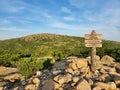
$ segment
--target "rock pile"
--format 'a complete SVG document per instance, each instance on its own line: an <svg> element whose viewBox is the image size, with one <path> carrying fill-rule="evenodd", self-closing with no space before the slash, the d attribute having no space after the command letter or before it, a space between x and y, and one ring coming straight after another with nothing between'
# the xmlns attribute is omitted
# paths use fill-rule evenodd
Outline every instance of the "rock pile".
<svg viewBox="0 0 120 90"><path fill-rule="evenodd" d="M120 64L116 63L113 58L107 55L100 60L100 56L96 56L97 65L96 70L94 73L92 73L89 66L90 64L90 57L84 58L70 57L66 59L68 60L63 60L55 63L55 64L51 70L47 70L37 71L35 75L28 79L27 80L23 78L17 79L17 80L19 80L18 84L16 81L16 78L14 80L13 78L9 80L9 85L12 84L12 87L8 87L6 83L6 82L3 81L1 84L2 79L0 82L0 90L120 90ZM16 82L16 84L13 85L14 82Z"/></svg>
<svg viewBox="0 0 120 90"><path fill-rule="evenodd" d="M90 57L84 58L70 58L67 60L68 64L68 68L66 68L63 74L59 74L55 76L54 77L55 84L54 86L54 90L119 90L120 84L120 74L118 73L120 70L120 65L117 65L117 63L115 63L113 58L107 55L105 55L105 57L104 55L100 61L100 56L96 56L97 66L96 70L93 74L91 71L89 67L90 61Z"/></svg>

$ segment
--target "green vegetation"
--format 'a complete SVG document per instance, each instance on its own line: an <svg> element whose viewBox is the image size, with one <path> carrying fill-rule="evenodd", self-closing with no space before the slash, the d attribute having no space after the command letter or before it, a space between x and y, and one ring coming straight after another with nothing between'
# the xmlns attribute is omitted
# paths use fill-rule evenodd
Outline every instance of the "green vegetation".
<svg viewBox="0 0 120 90"><path fill-rule="evenodd" d="M25 37L13 39L7 40L1 40L0 43L0 65L7 66L17 66L21 73L27 77L31 76L33 73L40 69L47 68L49 68L50 69L53 64L55 60L60 60L67 57L72 55L80 57L86 57L90 55L90 48L86 48L84 45L84 38L77 37L71 36L60 35L52 34L37 34L33 35L30 35ZM97 48L97 54L101 57L106 54L110 55L111 56L117 60L115 61L120 61L120 42L108 41L103 40L103 47L101 48Z"/></svg>

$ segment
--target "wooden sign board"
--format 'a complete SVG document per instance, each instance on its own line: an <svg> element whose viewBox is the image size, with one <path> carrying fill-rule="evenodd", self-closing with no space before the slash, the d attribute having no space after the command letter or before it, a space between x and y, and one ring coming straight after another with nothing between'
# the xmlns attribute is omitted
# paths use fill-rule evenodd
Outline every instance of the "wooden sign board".
<svg viewBox="0 0 120 90"><path fill-rule="evenodd" d="M85 39L96 40L101 40L102 36L102 34L92 34L94 35L90 34L85 34Z"/></svg>
<svg viewBox="0 0 120 90"><path fill-rule="evenodd" d="M101 41L102 37L102 34L85 34L85 46L88 47L102 47L102 39Z"/></svg>
<svg viewBox="0 0 120 90"><path fill-rule="evenodd" d="M89 39L85 40L85 43L94 43L98 44L102 42L102 40L92 40Z"/></svg>
<svg viewBox="0 0 120 90"><path fill-rule="evenodd" d="M86 47L102 47L102 44L85 44Z"/></svg>

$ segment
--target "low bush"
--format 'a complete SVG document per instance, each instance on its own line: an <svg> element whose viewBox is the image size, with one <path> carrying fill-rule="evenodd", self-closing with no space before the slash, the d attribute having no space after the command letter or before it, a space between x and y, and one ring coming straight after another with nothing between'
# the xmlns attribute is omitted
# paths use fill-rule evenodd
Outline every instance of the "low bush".
<svg viewBox="0 0 120 90"><path fill-rule="evenodd" d="M20 73L26 77L27 78L31 76L37 71L43 68L43 61L35 59L36 58L23 58L20 60L19 61L17 64L17 67Z"/></svg>

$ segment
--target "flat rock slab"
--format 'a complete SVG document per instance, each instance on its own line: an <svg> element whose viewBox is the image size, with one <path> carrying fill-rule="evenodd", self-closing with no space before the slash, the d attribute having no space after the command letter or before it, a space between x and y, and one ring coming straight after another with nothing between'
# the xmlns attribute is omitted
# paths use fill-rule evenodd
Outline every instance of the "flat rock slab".
<svg viewBox="0 0 120 90"><path fill-rule="evenodd" d="M51 79L47 80L46 79L44 86L43 85L42 89L38 89L41 90L54 90L54 84L55 82Z"/></svg>
<svg viewBox="0 0 120 90"><path fill-rule="evenodd" d="M60 61L56 61L53 67L53 69L59 70L63 70L67 68L68 66L66 60L62 60Z"/></svg>

